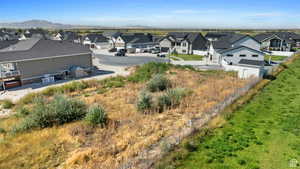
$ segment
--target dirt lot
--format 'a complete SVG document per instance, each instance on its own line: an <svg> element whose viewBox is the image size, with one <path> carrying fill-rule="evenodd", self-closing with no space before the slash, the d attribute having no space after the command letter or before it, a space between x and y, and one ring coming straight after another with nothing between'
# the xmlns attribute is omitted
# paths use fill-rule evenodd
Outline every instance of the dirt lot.
<svg viewBox="0 0 300 169"><path fill-rule="evenodd" d="M69 94L71 96L83 100L89 105L96 103L102 105L108 114L110 120L109 125L105 128L91 128L81 121L61 126L32 131L27 133L5 138L0 144L0 151L3 152L0 156L0 168L5 168L14 166L13 168L100 168L118 168L120 164L135 156L144 149L154 144L164 137L172 135L179 129L185 126L192 117L198 116L212 108L215 105L223 100L237 89L243 87L247 82L247 80L238 80L233 74L220 71L197 72L186 69L181 69L173 68L166 72L166 76L171 80L174 87L183 87L191 90L192 94L182 100L181 104L174 108L168 109L161 113L154 113L149 115L145 115L137 111L136 104L138 93L145 87L145 83L133 83L129 82L123 87L111 89L104 93L97 93L98 87L90 88ZM15 117L0 121L0 128L9 129L20 120Z"/></svg>

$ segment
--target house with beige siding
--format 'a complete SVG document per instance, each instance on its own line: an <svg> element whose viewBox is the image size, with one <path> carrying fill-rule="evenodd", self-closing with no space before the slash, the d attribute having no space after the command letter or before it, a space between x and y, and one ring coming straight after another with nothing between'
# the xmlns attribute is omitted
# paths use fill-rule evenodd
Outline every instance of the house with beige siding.
<svg viewBox="0 0 300 169"><path fill-rule="evenodd" d="M29 39L31 40L26 40L8 47L0 50L0 79L1 85L5 88L14 87L19 86L24 84L48 81L60 80L68 78L71 74L74 67L78 67L88 75L92 70L92 54L89 48L82 45L66 41L59 41L40 39Z"/></svg>

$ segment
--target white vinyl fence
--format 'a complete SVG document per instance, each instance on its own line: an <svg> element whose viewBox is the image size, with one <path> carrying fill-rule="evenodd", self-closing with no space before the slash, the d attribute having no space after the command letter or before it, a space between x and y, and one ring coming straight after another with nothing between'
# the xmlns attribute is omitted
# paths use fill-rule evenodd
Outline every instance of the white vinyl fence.
<svg viewBox="0 0 300 169"><path fill-rule="evenodd" d="M281 51L273 51L272 50L271 55L276 56L288 56L289 57L293 55L294 53L295 55L295 52Z"/></svg>

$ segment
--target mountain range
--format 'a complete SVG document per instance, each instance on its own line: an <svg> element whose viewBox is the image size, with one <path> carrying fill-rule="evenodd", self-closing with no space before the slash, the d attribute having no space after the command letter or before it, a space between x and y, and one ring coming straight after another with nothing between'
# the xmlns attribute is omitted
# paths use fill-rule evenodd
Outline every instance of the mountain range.
<svg viewBox="0 0 300 169"><path fill-rule="evenodd" d="M111 27L96 26L82 25L76 25L66 24L56 23L44 20L27 20L29 21L17 22L12 22L0 23L0 28L14 28L25 29L34 28L53 29L67 29L84 28L113 28ZM135 25L137 26L133 26L119 27L122 28L135 28L139 29L146 28L150 28L146 26Z"/></svg>

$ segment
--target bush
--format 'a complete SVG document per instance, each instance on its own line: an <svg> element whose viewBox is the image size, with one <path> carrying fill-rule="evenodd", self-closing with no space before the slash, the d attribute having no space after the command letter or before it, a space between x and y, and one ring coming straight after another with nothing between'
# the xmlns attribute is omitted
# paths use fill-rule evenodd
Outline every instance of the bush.
<svg viewBox="0 0 300 169"><path fill-rule="evenodd" d="M107 114L106 114L104 109L100 106L98 105L94 105L96 106L92 106L88 111L88 112L85 117L85 122L86 120L89 124L94 125L101 125L99 126L104 127L106 125L107 121Z"/></svg>
<svg viewBox="0 0 300 169"><path fill-rule="evenodd" d="M23 106L16 109L17 114L16 112L16 115L18 117L24 117L30 114L30 111L28 110L29 109Z"/></svg>
<svg viewBox="0 0 300 169"><path fill-rule="evenodd" d="M156 75L148 82L146 87L148 91L152 92L163 91L170 87L171 85L171 84L170 80L165 77L165 76L161 74L158 74Z"/></svg>
<svg viewBox="0 0 300 169"><path fill-rule="evenodd" d="M2 128L0 128L0 134L5 134L6 132L6 130Z"/></svg>
<svg viewBox="0 0 300 169"><path fill-rule="evenodd" d="M157 98L157 107L159 111L160 112L161 112L168 108L172 106L172 101L171 97L167 96L169 95L164 94L160 96Z"/></svg>
<svg viewBox="0 0 300 169"><path fill-rule="evenodd" d="M88 88L88 83L87 83L84 81L77 82L75 81L64 85L60 87L58 87L57 91L61 91L65 92L65 93L78 91L83 90L87 88Z"/></svg>
<svg viewBox="0 0 300 169"><path fill-rule="evenodd" d="M32 113L27 117L26 117L22 123L15 127L14 132L23 131L33 128L38 127L43 128L50 127L54 125L59 125L77 120L81 119L85 116L86 112L86 107L84 103L83 102L60 95L58 95L54 97L54 99L50 101L52 102L48 102L41 98L39 98L35 99L34 104L34 108L33 106Z"/></svg>
<svg viewBox="0 0 300 169"><path fill-rule="evenodd" d="M5 109L11 109L14 105L11 100L7 99L5 99L4 101L3 99L2 107Z"/></svg>
<svg viewBox="0 0 300 169"><path fill-rule="evenodd" d="M123 87L125 86L125 82L126 78L121 76L116 76L118 77L114 77L106 79L105 78L102 82L101 80L101 84L102 84L104 88L118 88Z"/></svg>
<svg viewBox="0 0 300 169"><path fill-rule="evenodd" d="M161 63L151 62L138 67L135 73L128 78L129 81L137 83L138 82L145 82L152 78L153 75L156 74L162 74L166 72L171 66L171 64Z"/></svg>
<svg viewBox="0 0 300 169"><path fill-rule="evenodd" d="M39 97L39 94L37 93L30 93L26 95L18 101L18 105L24 105L34 103L32 102L36 99L35 98Z"/></svg>
<svg viewBox="0 0 300 169"><path fill-rule="evenodd" d="M148 110L148 112L152 109L153 99L152 101L152 96L148 93L144 91L140 93L137 103L137 107L138 111L142 112L143 113L147 113Z"/></svg>
<svg viewBox="0 0 300 169"><path fill-rule="evenodd" d="M167 90L167 95L171 100L173 106L175 106L179 104L180 104L180 102L182 98L187 96L189 94L188 90L187 90L183 88L177 88L173 89Z"/></svg>

